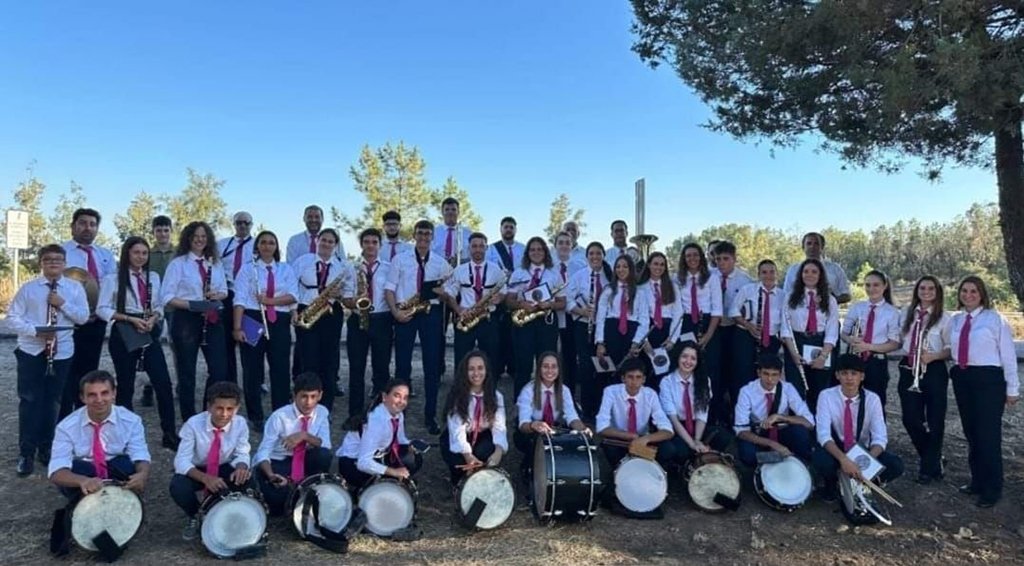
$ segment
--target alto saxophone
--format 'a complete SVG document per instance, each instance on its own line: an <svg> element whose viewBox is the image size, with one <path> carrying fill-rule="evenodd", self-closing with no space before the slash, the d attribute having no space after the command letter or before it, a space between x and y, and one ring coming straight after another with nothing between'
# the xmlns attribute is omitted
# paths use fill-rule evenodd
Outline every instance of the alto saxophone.
<svg viewBox="0 0 1024 566"><path fill-rule="evenodd" d="M476 327L482 320L490 318L489 306L494 296L498 294L503 288L508 278L508 274L504 273L500 281L490 288L475 304L465 311L465 316L459 319L455 327L460 331L467 332Z"/></svg>
<svg viewBox="0 0 1024 566"><path fill-rule="evenodd" d="M303 312L294 318L296 326L308 330L323 316L331 311L331 295L337 294L340 290L346 278L344 275L340 275L327 285L324 288L320 293L307 307Z"/></svg>
<svg viewBox="0 0 1024 566"><path fill-rule="evenodd" d="M430 310L431 304L429 300L423 299L421 295L417 293L405 301L400 303L396 304L396 308L400 311L411 311L409 316L414 316L421 313L425 313ZM446 277L438 282L436 286L442 286L455 274L453 269Z"/></svg>
<svg viewBox="0 0 1024 566"><path fill-rule="evenodd" d="M513 311L511 316L513 324L518 327L522 327L531 322L541 317L549 317L552 313L552 309L542 309L530 312L527 312L526 309L520 308ZM551 293L551 297L553 298L568 285L563 284L556 287Z"/></svg>
<svg viewBox="0 0 1024 566"><path fill-rule="evenodd" d="M362 330L366 330L369 328L370 314L374 311L374 307L369 297L368 293L369 285L373 283L368 281L365 270L357 269L357 295L355 302L359 317L359 325Z"/></svg>

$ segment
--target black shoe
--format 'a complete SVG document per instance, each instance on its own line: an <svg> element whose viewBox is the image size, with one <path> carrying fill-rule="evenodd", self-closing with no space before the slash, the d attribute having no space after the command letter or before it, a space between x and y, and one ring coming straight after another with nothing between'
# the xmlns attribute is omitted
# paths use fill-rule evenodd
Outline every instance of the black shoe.
<svg viewBox="0 0 1024 566"><path fill-rule="evenodd" d="M180 439L176 434L172 433L164 433L162 440L161 445L165 448L176 451L180 443Z"/></svg>
<svg viewBox="0 0 1024 566"><path fill-rule="evenodd" d="M37 460L44 466L48 466L50 461L51 455L50 451L48 450L39 449L37 453Z"/></svg>
<svg viewBox="0 0 1024 566"><path fill-rule="evenodd" d="M143 389L140 405L144 407L154 407L154 395L152 386L145 386Z"/></svg>
<svg viewBox="0 0 1024 566"><path fill-rule="evenodd" d="M982 496L975 503L977 507L982 508L991 508L995 506L999 499L990 497Z"/></svg>
<svg viewBox="0 0 1024 566"><path fill-rule="evenodd" d="M344 397L346 394L342 386L338 385L335 392L336 393L336 397Z"/></svg>
<svg viewBox="0 0 1024 566"><path fill-rule="evenodd" d="M959 493L966 495L975 495L978 493L976 489L972 484L968 483L963 485L958 488Z"/></svg>
<svg viewBox="0 0 1024 566"><path fill-rule="evenodd" d="M426 427L428 434L433 435L439 435L441 431L436 421L430 420L426 422Z"/></svg>
<svg viewBox="0 0 1024 566"><path fill-rule="evenodd" d="M822 500L828 503L833 503L837 501L839 496L837 486L832 486L823 488L821 495Z"/></svg>
<svg viewBox="0 0 1024 566"><path fill-rule="evenodd" d="M923 473L919 473L915 481L922 486L931 484L935 479L931 475Z"/></svg>
<svg viewBox="0 0 1024 566"><path fill-rule="evenodd" d="M26 477L32 474L34 470L34 464L32 456L20 456L17 464L16 471L18 477Z"/></svg>

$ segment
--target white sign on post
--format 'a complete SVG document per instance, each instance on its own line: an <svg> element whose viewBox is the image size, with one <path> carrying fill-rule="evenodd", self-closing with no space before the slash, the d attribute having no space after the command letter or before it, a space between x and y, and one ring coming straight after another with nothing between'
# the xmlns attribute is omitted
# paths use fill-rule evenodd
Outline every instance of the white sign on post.
<svg viewBox="0 0 1024 566"><path fill-rule="evenodd" d="M8 248L19 249L24 249L29 247L29 213L26 211L12 210L8 210L6 216L6 244Z"/></svg>

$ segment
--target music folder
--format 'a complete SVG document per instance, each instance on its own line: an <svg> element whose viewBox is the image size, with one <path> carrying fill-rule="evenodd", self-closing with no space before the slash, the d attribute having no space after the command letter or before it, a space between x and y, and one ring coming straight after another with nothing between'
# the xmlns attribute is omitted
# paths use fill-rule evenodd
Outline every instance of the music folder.
<svg viewBox="0 0 1024 566"><path fill-rule="evenodd" d="M597 356L591 356L592 362L597 373L607 373L614 372L616 368L615 364L609 356L606 356L602 359Z"/></svg>
<svg viewBox="0 0 1024 566"><path fill-rule="evenodd" d="M206 300L198 301L189 300L188 303L188 310L191 312L207 312L213 310L219 310L222 306L221 301L210 301Z"/></svg>
<svg viewBox="0 0 1024 566"><path fill-rule="evenodd" d="M255 320L250 316L243 314L241 322L241 329L245 337L245 342L251 346L254 346L258 343L260 339L265 333L265 329L261 322Z"/></svg>
<svg viewBox="0 0 1024 566"><path fill-rule="evenodd" d="M152 339L149 333L139 332L130 322L118 322L114 324L115 331L117 331L125 346L127 352L134 352L152 344Z"/></svg>

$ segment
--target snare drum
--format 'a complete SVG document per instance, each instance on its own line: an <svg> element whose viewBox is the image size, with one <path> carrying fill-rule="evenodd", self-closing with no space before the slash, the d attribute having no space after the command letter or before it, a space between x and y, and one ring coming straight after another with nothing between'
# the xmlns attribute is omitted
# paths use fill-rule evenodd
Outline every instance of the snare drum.
<svg viewBox="0 0 1024 566"><path fill-rule="evenodd" d="M587 435L576 432L556 435L538 435L535 444L533 474L533 510L538 519L543 522L559 519L586 521L595 515L603 487L600 477L599 463L595 457L596 447Z"/></svg>
<svg viewBox="0 0 1024 566"><path fill-rule="evenodd" d="M136 493L109 480L98 491L84 496L75 505L71 512L70 527L71 537L77 545L86 550L105 552L104 541L108 543L112 540L117 549L124 549L130 540L136 536L141 527L144 515L142 502Z"/></svg>
<svg viewBox="0 0 1024 566"><path fill-rule="evenodd" d="M722 512L728 508L715 500L716 499L733 507L738 504L740 496L740 482L739 477L735 470L732 457L727 454L712 451L704 453L696 453L687 464L686 471L687 489L691 500L700 510L711 513Z"/></svg>
<svg viewBox="0 0 1024 566"><path fill-rule="evenodd" d="M292 510L292 522L297 534L304 539L309 535L321 536L321 528L337 534L345 529L352 517L354 504L344 479L334 474L323 473L307 477L294 489L290 498L289 506ZM318 512L315 521L311 513L306 513L306 504L312 493L316 494Z"/></svg>
<svg viewBox="0 0 1024 566"><path fill-rule="evenodd" d="M410 526L414 518L416 510L417 490L412 480L402 481L394 478L379 476L370 482L359 494L359 507L366 515L366 529L376 535L386 537Z"/></svg>
<svg viewBox="0 0 1024 566"><path fill-rule="evenodd" d="M267 537L267 522L268 510L258 490L247 489L243 491L226 491L208 494L200 506L199 518L201 522L201 539L204 546L210 553L219 558L231 558L240 553L247 553L255 549L265 546Z"/></svg>
<svg viewBox="0 0 1024 566"><path fill-rule="evenodd" d="M461 522L468 527L486 530L496 528L505 523L511 515L515 506L515 489L511 478L505 470L498 468L481 468L463 477L456 489L455 494L456 510Z"/></svg>
<svg viewBox="0 0 1024 566"><path fill-rule="evenodd" d="M779 462L762 464L757 467L754 474L754 485L755 491L764 503L773 509L784 512L791 512L803 506L811 494L813 486L812 478L806 466L797 457L789 456Z"/></svg>
<svg viewBox="0 0 1024 566"><path fill-rule="evenodd" d="M625 509L638 513L650 512L658 508L667 497L668 485L667 475L663 468L655 461L631 456L626 456L621 460L614 473L615 495Z"/></svg>

